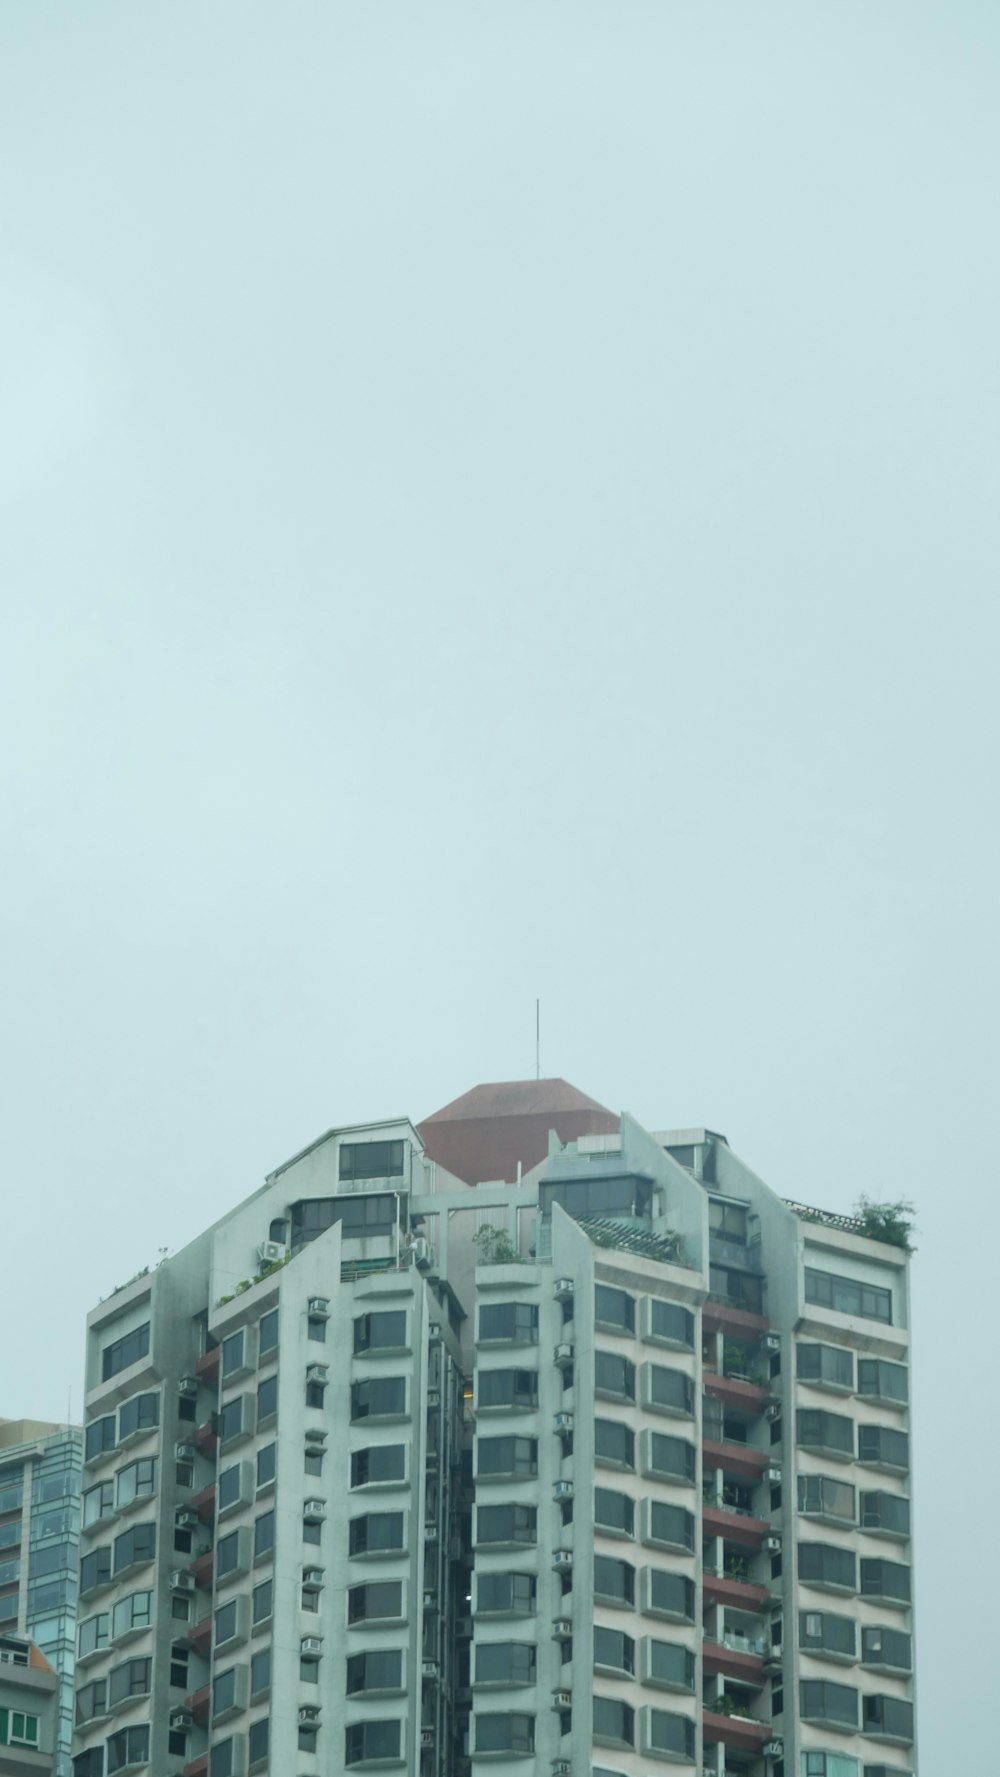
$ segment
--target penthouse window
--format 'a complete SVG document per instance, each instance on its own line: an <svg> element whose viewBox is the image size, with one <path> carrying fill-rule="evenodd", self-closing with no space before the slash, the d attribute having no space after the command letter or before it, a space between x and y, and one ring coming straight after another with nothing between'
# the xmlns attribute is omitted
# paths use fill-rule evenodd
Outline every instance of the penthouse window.
<svg viewBox="0 0 1000 1777"><path fill-rule="evenodd" d="M864 1318L870 1318L889 1324L893 1321L891 1290L867 1284L831 1273L807 1267L805 1271L805 1301L838 1312Z"/></svg>
<svg viewBox="0 0 1000 1777"><path fill-rule="evenodd" d="M711 1264L709 1285L712 1296L744 1311L760 1315L763 1308L763 1280L760 1276L734 1268Z"/></svg>
<svg viewBox="0 0 1000 1777"><path fill-rule="evenodd" d="M102 1380L106 1381L148 1355L150 1347L150 1323L147 1322L105 1347L102 1354Z"/></svg>
<svg viewBox="0 0 1000 1777"><path fill-rule="evenodd" d="M694 1333L694 1317L690 1311L676 1304L651 1297L649 1315L649 1338L689 1349L693 1349Z"/></svg>
<svg viewBox="0 0 1000 1777"><path fill-rule="evenodd" d="M342 1143L339 1152L339 1176L341 1180L355 1181L396 1177L403 1177L405 1162L403 1140Z"/></svg>
<svg viewBox="0 0 1000 1777"><path fill-rule="evenodd" d="M335 1223L340 1223L343 1239L360 1239L392 1234L397 1224L398 1199L394 1193L366 1193L339 1197L304 1200L293 1205L291 1210L293 1251L323 1234Z"/></svg>
<svg viewBox="0 0 1000 1777"><path fill-rule="evenodd" d="M539 1186L539 1209L543 1216L551 1213L552 1204L557 1203L574 1219L587 1216L639 1219L650 1219L651 1185L647 1180L622 1176L544 1182Z"/></svg>

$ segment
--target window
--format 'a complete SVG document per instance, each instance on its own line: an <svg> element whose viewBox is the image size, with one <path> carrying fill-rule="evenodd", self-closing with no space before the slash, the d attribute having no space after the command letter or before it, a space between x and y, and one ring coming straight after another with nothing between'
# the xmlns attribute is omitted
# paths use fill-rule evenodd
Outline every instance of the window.
<svg viewBox="0 0 1000 1777"><path fill-rule="evenodd" d="M215 1550L214 1568L215 1578L219 1580L238 1570L245 1563L242 1559L241 1536L240 1531L234 1531L218 1540Z"/></svg>
<svg viewBox="0 0 1000 1777"><path fill-rule="evenodd" d="M90 1461L114 1448L116 1444L116 1422L113 1414L92 1421L86 1428L85 1445L85 1460Z"/></svg>
<svg viewBox="0 0 1000 1777"><path fill-rule="evenodd" d="M537 1475L538 1457L538 1439L512 1436L484 1438L480 1436L477 1440L477 1476L528 1477Z"/></svg>
<svg viewBox="0 0 1000 1777"><path fill-rule="evenodd" d="M190 1650L184 1643L174 1643L170 1651L169 1681L172 1688L188 1689L189 1664Z"/></svg>
<svg viewBox="0 0 1000 1777"><path fill-rule="evenodd" d="M498 1642L478 1645L475 1656L475 1683L488 1684L515 1686L535 1684L536 1652L534 1644L517 1642Z"/></svg>
<svg viewBox="0 0 1000 1777"><path fill-rule="evenodd" d="M273 1609L273 1581L269 1579L254 1586L252 1593L252 1621L255 1626L271 1618Z"/></svg>
<svg viewBox="0 0 1000 1777"><path fill-rule="evenodd" d="M630 1537L634 1535L635 1504L632 1498L621 1492L596 1486L594 1494L594 1512L595 1526L599 1529L606 1529Z"/></svg>
<svg viewBox="0 0 1000 1777"><path fill-rule="evenodd" d="M858 1391L860 1395L899 1404L906 1404L908 1400L908 1374L906 1366L888 1361L860 1358L858 1362Z"/></svg>
<svg viewBox="0 0 1000 1777"><path fill-rule="evenodd" d="M534 1506L507 1504L492 1506L478 1505L476 1515L476 1541L478 1545L519 1543L534 1544L536 1539L537 1512Z"/></svg>
<svg viewBox="0 0 1000 1777"><path fill-rule="evenodd" d="M351 1384L351 1418L354 1423L368 1418L405 1416L407 1411L406 1388L406 1377L379 1377Z"/></svg>
<svg viewBox="0 0 1000 1777"><path fill-rule="evenodd" d="M222 1343L222 1353L221 1370L223 1379L227 1379L241 1372L247 1366L245 1362L246 1340L246 1330L241 1328L224 1339Z"/></svg>
<svg viewBox="0 0 1000 1777"><path fill-rule="evenodd" d="M138 1498L153 1495L156 1490L157 1458L144 1458L130 1464L117 1473L117 1502L119 1507L127 1505Z"/></svg>
<svg viewBox="0 0 1000 1777"><path fill-rule="evenodd" d="M480 1410L509 1408L527 1410L535 1409L538 1400L537 1372L532 1370L499 1369L495 1370L480 1370L478 1374L478 1406Z"/></svg>
<svg viewBox="0 0 1000 1777"><path fill-rule="evenodd" d="M885 1427L860 1425L858 1429L858 1462L905 1472L909 1467L909 1441L906 1433Z"/></svg>
<svg viewBox="0 0 1000 1777"><path fill-rule="evenodd" d="M397 1720L373 1720L353 1724L347 1727L345 1735L345 1765L349 1766L366 1762L399 1759L401 1752L401 1722Z"/></svg>
<svg viewBox="0 0 1000 1777"><path fill-rule="evenodd" d="M209 1767L210 1777L233 1777L236 1770L236 1758L234 1742L231 1737L214 1745L211 1751Z"/></svg>
<svg viewBox="0 0 1000 1777"><path fill-rule="evenodd" d="M78 1689L76 1696L75 1720L78 1727L96 1718L107 1714L106 1679L101 1679ZM2 1726L2 1714L0 1714L0 1726ZM0 1733L0 1744L4 1738Z"/></svg>
<svg viewBox="0 0 1000 1777"><path fill-rule="evenodd" d="M101 1744L89 1750L78 1754L73 1759L73 1777L104 1777L104 1749Z"/></svg>
<svg viewBox="0 0 1000 1777"><path fill-rule="evenodd" d="M868 1285L834 1274L806 1267L805 1272L805 1301L845 1314L875 1319L888 1324L892 1323L892 1299L890 1290Z"/></svg>
<svg viewBox="0 0 1000 1777"><path fill-rule="evenodd" d="M110 1481L100 1483L84 1492L82 1498L82 1521L85 1528L91 1526L114 1513L114 1484Z"/></svg>
<svg viewBox="0 0 1000 1777"><path fill-rule="evenodd" d="M860 1499L861 1508L860 1521L862 1529L878 1531L882 1534L908 1538L910 1534L910 1503L908 1498L878 1491L862 1492Z"/></svg>
<svg viewBox="0 0 1000 1777"><path fill-rule="evenodd" d="M104 1546L84 1556L81 1561L79 1582L81 1594L111 1582L111 1550L109 1546Z"/></svg>
<svg viewBox="0 0 1000 1777"><path fill-rule="evenodd" d="M856 1688L824 1680L801 1680L800 1685L800 1708L803 1719L833 1723L845 1727L856 1728L858 1723L858 1692Z"/></svg>
<svg viewBox="0 0 1000 1777"><path fill-rule="evenodd" d="M617 1354L598 1350L595 1354L595 1388L597 1393L629 1400L635 1400L635 1366L631 1361Z"/></svg>
<svg viewBox="0 0 1000 1777"><path fill-rule="evenodd" d="M653 1568L648 1570L649 1601L647 1608L651 1614L672 1618L679 1621L694 1621L695 1591L693 1581L681 1575Z"/></svg>
<svg viewBox="0 0 1000 1777"><path fill-rule="evenodd" d="M126 1728L111 1736L107 1743L107 1777L114 1777L114 1773L147 1763L149 1758L150 1729L148 1725L141 1725Z"/></svg>
<svg viewBox="0 0 1000 1777"><path fill-rule="evenodd" d="M598 1554L594 1558L594 1587L595 1597L606 1603L614 1605L630 1605L634 1604L635 1590L634 1582L635 1568L625 1561Z"/></svg>
<svg viewBox="0 0 1000 1777"><path fill-rule="evenodd" d="M404 1176L404 1141L372 1141L341 1144L339 1158L339 1176L341 1180L365 1180Z"/></svg>
<svg viewBox="0 0 1000 1777"><path fill-rule="evenodd" d="M802 1448L815 1449L847 1457L854 1456L854 1421L846 1416L818 1409L799 1409L796 1416L798 1445Z"/></svg>
<svg viewBox="0 0 1000 1777"><path fill-rule="evenodd" d="M830 1752L810 1750L801 1753L801 1777L859 1777L859 1765L857 1759L849 1756Z"/></svg>
<svg viewBox="0 0 1000 1777"><path fill-rule="evenodd" d="M279 1338L279 1323L278 1310L274 1309L262 1316L259 1325L258 1350L259 1358L261 1362L277 1350Z"/></svg>
<svg viewBox="0 0 1000 1777"><path fill-rule="evenodd" d="M739 1308L744 1311L760 1315L763 1309L763 1279L758 1275L734 1268L710 1263L709 1274L711 1295Z"/></svg>
<svg viewBox="0 0 1000 1777"><path fill-rule="evenodd" d="M131 1659L111 1669L108 1678L108 1701L111 1708L131 1698L147 1695L151 1689L151 1659Z"/></svg>
<svg viewBox="0 0 1000 1777"><path fill-rule="evenodd" d="M514 1756L530 1756L534 1751L534 1716L517 1713L479 1713L475 1714L476 1752L505 1752Z"/></svg>
<svg viewBox="0 0 1000 1777"><path fill-rule="evenodd" d="M265 1717L250 1724L248 1739L248 1756L251 1769L267 1759L269 1751L269 1718Z"/></svg>
<svg viewBox="0 0 1000 1777"><path fill-rule="evenodd" d="M840 1614L821 1612L801 1612L799 1618L799 1645L803 1650L829 1653L844 1656L852 1660L856 1657L856 1625L854 1619Z"/></svg>
<svg viewBox="0 0 1000 1777"><path fill-rule="evenodd" d="M128 1634L148 1628L152 1622L153 1614L154 1593L150 1589L132 1593L115 1604L112 1615L112 1637L116 1640Z"/></svg>
<svg viewBox="0 0 1000 1777"><path fill-rule="evenodd" d="M682 1646L650 1638L647 1644L648 1682L668 1688L692 1692L695 1686L695 1656L690 1650Z"/></svg>
<svg viewBox="0 0 1000 1777"><path fill-rule="evenodd" d="M884 1626L862 1627L861 1635L862 1651L862 1664L904 1672L912 1671L912 1640L909 1634Z"/></svg>
<svg viewBox="0 0 1000 1777"><path fill-rule="evenodd" d="M349 1528L349 1554L355 1556L401 1552L404 1548L404 1514L400 1512L370 1513L351 1520Z"/></svg>
<svg viewBox="0 0 1000 1777"><path fill-rule="evenodd" d="M526 1344L536 1344L538 1336L538 1309L536 1304L516 1303L484 1304L479 1309L479 1342L502 1342Z"/></svg>
<svg viewBox="0 0 1000 1777"><path fill-rule="evenodd" d="M693 1348L694 1334L694 1317L690 1311L676 1304L651 1297L649 1337L689 1349Z"/></svg>
<svg viewBox="0 0 1000 1777"><path fill-rule="evenodd" d="M219 1608L215 1613L215 1630L214 1639L216 1648L236 1638L238 1628L237 1601L234 1599Z"/></svg>
<svg viewBox="0 0 1000 1777"><path fill-rule="evenodd" d="M324 1453L322 1447L309 1447L304 1454L304 1472L308 1475L315 1477L321 1477L323 1468L323 1457Z"/></svg>
<svg viewBox="0 0 1000 1777"><path fill-rule="evenodd" d="M798 1552L799 1580L803 1583L854 1591L856 1587L856 1559L853 1551L826 1544L800 1542Z"/></svg>
<svg viewBox="0 0 1000 1777"><path fill-rule="evenodd" d="M307 1319L307 1339L317 1342L326 1342L327 1332L327 1316L309 1315Z"/></svg>
<svg viewBox="0 0 1000 1777"><path fill-rule="evenodd" d="M133 1397L121 1406L119 1414L119 1443L129 1437L155 1429L159 1423L159 1394L152 1392L148 1392Z"/></svg>
<svg viewBox="0 0 1000 1777"><path fill-rule="evenodd" d="M686 1440L664 1434L654 1432L649 1435L647 1473L654 1476L676 1481L694 1482L695 1474L695 1450L693 1445Z"/></svg>
<svg viewBox="0 0 1000 1777"><path fill-rule="evenodd" d="M354 1353L360 1354L385 1350L396 1351L405 1350L407 1346L407 1316L404 1310L372 1311L354 1319Z"/></svg>
<svg viewBox="0 0 1000 1777"><path fill-rule="evenodd" d="M352 1488L378 1484L401 1482L405 1479L405 1446L401 1444L373 1446L354 1451L351 1456L351 1473L350 1484Z"/></svg>
<svg viewBox="0 0 1000 1777"><path fill-rule="evenodd" d="M156 1549L156 1528L154 1523L140 1523L116 1537L114 1544L114 1569L116 1576L129 1568L154 1560Z"/></svg>
<svg viewBox="0 0 1000 1777"><path fill-rule="evenodd" d="M692 1379L682 1372L671 1370L659 1365L651 1364L645 1366L647 1379L648 1405L661 1411L691 1416L694 1410L694 1387Z"/></svg>
<svg viewBox="0 0 1000 1777"><path fill-rule="evenodd" d="M594 1424L595 1446L595 1460L598 1464L633 1469L635 1465L635 1436L631 1428L621 1422L595 1418Z"/></svg>
<svg viewBox="0 0 1000 1777"><path fill-rule="evenodd" d="M911 1597L911 1575L909 1567L898 1562L862 1558L860 1562L860 1590L863 1597L883 1598L890 1601L909 1604Z"/></svg>
<svg viewBox="0 0 1000 1777"><path fill-rule="evenodd" d="M647 1541L681 1551L692 1551L694 1547L694 1516L681 1506L650 1499L648 1506L649 1513Z"/></svg>
<svg viewBox="0 0 1000 1777"><path fill-rule="evenodd" d="M571 1217L606 1216L650 1219L651 1184L646 1180L621 1175L541 1183L539 1190L539 1211L544 1216L550 1216L553 1203L559 1203Z"/></svg>
<svg viewBox="0 0 1000 1777"><path fill-rule="evenodd" d="M249 1432L249 1416L247 1412L248 1397L244 1395L237 1395L223 1404L219 1417L219 1439L221 1444L231 1441L245 1432Z"/></svg>
<svg viewBox="0 0 1000 1777"><path fill-rule="evenodd" d="M267 1420L273 1418L277 1415L278 1403L278 1379L276 1374L264 1379L258 1386L257 1393L257 1422L259 1427Z"/></svg>
<svg viewBox="0 0 1000 1777"><path fill-rule="evenodd" d="M626 1633L595 1625L594 1632L594 1669L634 1676L635 1672L635 1641Z"/></svg>
<svg viewBox="0 0 1000 1777"><path fill-rule="evenodd" d="M256 1518L254 1528L254 1561L273 1555L275 1536L275 1512L271 1510Z"/></svg>
<svg viewBox="0 0 1000 1777"><path fill-rule="evenodd" d="M85 1620L79 1625L78 1638L78 1657L82 1658L106 1646L109 1638L109 1614L99 1613Z"/></svg>
<svg viewBox="0 0 1000 1777"><path fill-rule="evenodd" d="M694 1759L695 1737L694 1723L690 1718L671 1712L651 1708L648 1712L648 1750L655 1752L673 1754L689 1761Z"/></svg>
<svg viewBox="0 0 1000 1777"><path fill-rule="evenodd" d="M800 1343L797 1347L797 1372L800 1380L839 1389L852 1390L854 1385L854 1357L851 1351L836 1346L817 1343Z"/></svg>
<svg viewBox="0 0 1000 1777"><path fill-rule="evenodd" d="M529 1615L534 1614L536 1607L536 1577L529 1574L505 1572L501 1573L477 1575L477 1609L479 1614L494 1614Z"/></svg>
<svg viewBox="0 0 1000 1777"><path fill-rule="evenodd" d="M595 1741L631 1747L635 1742L635 1720L633 1708L620 1699L595 1696L593 1700L593 1733Z"/></svg>
<svg viewBox="0 0 1000 1777"><path fill-rule="evenodd" d="M748 1225L748 1206L709 1199L709 1226L710 1236L723 1240L731 1244L747 1245Z"/></svg>
<svg viewBox="0 0 1000 1777"><path fill-rule="evenodd" d="M350 1696L364 1693L400 1691L403 1687L402 1680L403 1655L400 1649L388 1650L375 1650L351 1656L347 1661L346 1693Z"/></svg>
<svg viewBox="0 0 1000 1777"><path fill-rule="evenodd" d="M150 1324L148 1321L141 1326L104 1348L102 1356L102 1378L105 1382L148 1355L150 1347Z"/></svg>
<svg viewBox="0 0 1000 1777"><path fill-rule="evenodd" d="M242 1467L237 1463L219 1473L216 1502L218 1514L223 1512L239 1502L242 1496Z"/></svg>
<svg viewBox="0 0 1000 1777"><path fill-rule="evenodd" d="M635 1299L623 1290L600 1284L595 1284L595 1319L599 1325L620 1332L635 1334Z"/></svg>
<svg viewBox="0 0 1000 1777"><path fill-rule="evenodd" d="M356 1196L308 1200L292 1205L292 1243L293 1251L318 1237L334 1224L339 1222L343 1239L350 1240L392 1235L396 1228L398 1200L394 1193L367 1194Z"/></svg>
<svg viewBox="0 0 1000 1777"><path fill-rule="evenodd" d="M797 1478L798 1510L801 1514L852 1525L856 1521L855 1490L852 1484L822 1475L801 1475Z"/></svg>
<svg viewBox="0 0 1000 1777"><path fill-rule="evenodd" d="M402 1582L394 1580L353 1586L348 1589L348 1621L349 1625L400 1620L403 1614L402 1599Z"/></svg>

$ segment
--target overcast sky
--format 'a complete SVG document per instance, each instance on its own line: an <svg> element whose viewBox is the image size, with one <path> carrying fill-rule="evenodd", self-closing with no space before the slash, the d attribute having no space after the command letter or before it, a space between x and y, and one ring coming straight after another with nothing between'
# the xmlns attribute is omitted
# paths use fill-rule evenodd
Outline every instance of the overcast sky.
<svg viewBox="0 0 1000 1777"><path fill-rule="evenodd" d="M0 15L0 519L4 1260L2 1414L79 1414L82 1318L95 1299L239 1201L277 1163L334 1123L430 1111L478 1081L533 1073L535 995L542 999L542 1067L653 1126L709 1123L782 1194L845 1210L860 1194L917 1199L917 1473L923 1765L928 1777L994 1767L992 1606L979 1583L990 1539L967 1527L966 1501L993 1486L998 1453L982 1306L996 1297L996 847L1000 14L994 0L795 6L651 3L66 5L6 0Z"/></svg>

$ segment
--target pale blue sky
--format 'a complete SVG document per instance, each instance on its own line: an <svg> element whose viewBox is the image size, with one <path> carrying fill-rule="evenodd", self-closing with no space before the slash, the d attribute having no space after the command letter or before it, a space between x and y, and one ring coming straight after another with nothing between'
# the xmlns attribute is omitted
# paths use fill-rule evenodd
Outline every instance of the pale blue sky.
<svg viewBox="0 0 1000 1777"><path fill-rule="evenodd" d="M477 1081L533 1071L535 994L543 998L543 1066L653 1126L710 1123L781 1193L844 1209L862 1192L919 1201L917 1471L923 1766L926 1777L995 1764L984 1547L957 1524L997 1464L983 1306L995 1297L996 748L1000 15L994 3L828 5L521 4L76 5L7 0L0 16L0 684L7 1329L1 1412L59 1417L79 1386L81 1318L96 1297L240 1199L273 1166L332 1122L429 1111Z"/></svg>

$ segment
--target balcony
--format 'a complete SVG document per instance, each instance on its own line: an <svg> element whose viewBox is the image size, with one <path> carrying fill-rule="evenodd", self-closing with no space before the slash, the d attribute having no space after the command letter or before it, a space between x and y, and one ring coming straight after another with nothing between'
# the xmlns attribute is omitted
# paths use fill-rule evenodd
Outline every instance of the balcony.
<svg viewBox="0 0 1000 1777"><path fill-rule="evenodd" d="M188 1642L203 1658L210 1651L213 1629L213 1619L211 1613L188 1628L186 1638Z"/></svg>
<svg viewBox="0 0 1000 1777"><path fill-rule="evenodd" d="M728 1406L739 1409L752 1416L759 1416L763 1411L770 1397L770 1392L767 1386L748 1377L720 1374L706 1370L703 1375L704 1391L706 1395Z"/></svg>
<svg viewBox="0 0 1000 1777"><path fill-rule="evenodd" d="M721 1469L737 1478L758 1482L765 1470L775 1462L774 1452L765 1453L750 1446L706 1437L702 1443L703 1465L710 1469Z"/></svg>
<svg viewBox="0 0 1000 1777"><path fill-rule="evenodd" d="M211 1689L208 1684L185 1698L185 1706L191 1713L193 1721L198 1725L203 1726L207 1724L210 1709Z"/></svg>
<svg viewBox="0 0 1000 1777"><path fill-rule="evenodd" d="M214 1483L210 1483L191 1498L190 1505L197 1513L200 1520L204 1523L213 1523L215 1516L215 1497L216 1491Z"/></svg>
<svg viewBox="0 0 1000 1777"><path fill-rule="evenodd" d="M706 1705L703 1715L703 1732L705 1746L720 1744L734 1751L759 1753L763 1746L771 1737L771 1728L769 1723L762 1722L748 1716L717 1711Z"/></svg>
<svg viewBox="0 0 1000 1777"><path fill-rule="evenodd" d="M192 1575L198 1588L210 1591L213 1583L214 1565L214 1549L210 1547L198 1553L188 1565L188 1570Z"/></svg>
<svg viewBox="0 0 1000 1777"><path fill-rule="evenodd" d="M182 1777L208 1777L208 1756L207 1751L182 1767Z"/></svg>
<svg viewBox="0 0 1000 1777"><path fill-rule="evenodd" d="M703 1591L706 1602L731 1606L735 1609L759 1612L764 1608L770 1597L769 1588L755 1583L748 1577L737 1577L733 1573L718 1569L705 1568L703 1574Z"/></svg>
<svg viewBox="0 0 1000 1777"><path fill-rule="evenodd" d="M221 1346L217 1345L204 1353L195 1363L195 1373L203 1385L207 1386L217 1384L221 1357Z"/></svg>
<svg viewBox="0 0 1000 1777"><path fill-rule="evenodd" d="M214 1411L206 1422L197 1427L193 1435L193 1441L197 1449L203 1454L214 1454L218 1446L218 1416Z"/></svg>
<svg viewBox="0 0 1000 1777"><path fill-rule="evenodd" d="M724 1502L720 1504L704 1504L702 1517L704 1533L755 1549L759 1548L763 1538L770 1530L770 1525L765 1521L756 1518L740 1508L728 1505Z"/></svg>

